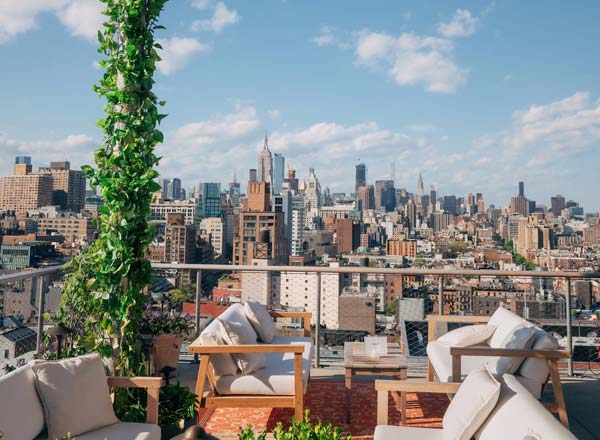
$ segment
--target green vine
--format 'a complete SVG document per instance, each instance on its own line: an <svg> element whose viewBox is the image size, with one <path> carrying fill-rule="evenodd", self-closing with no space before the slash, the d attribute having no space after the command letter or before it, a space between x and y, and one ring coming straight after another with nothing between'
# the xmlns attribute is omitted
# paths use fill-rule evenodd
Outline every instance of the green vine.
<svg viewBox="0 0 600 440"><path fill-rule="evenodd" d="M154 31L165 28L158 24L158 19L167 0L100 0L106 4L104 14L107 18L102 32L98 31L99 51L105 58L99 62L105 73L93 90L106 100L105 117L97 123L103 132L103 143L95 152L95 168L87 165L82 168L92 187L98 190L104 202L97 219L99 237L94 243L71 261L63 293L63 298L57 318L74 330L71 352L100 351L104 357L111 359L114 372L120 374L138 374L144 371L141 342L138 338L138 329L146 301L145 289L152 280L152 269L145 257L154 235L146 220L149 214L152 193L161 187L156 183L158 159L154 152L156 145L163 141L163 134L156 127L166 115L159 113L158 107L163 105L152 91L156 62L160 60L156 50L162 48L154 41Z"/></svg>

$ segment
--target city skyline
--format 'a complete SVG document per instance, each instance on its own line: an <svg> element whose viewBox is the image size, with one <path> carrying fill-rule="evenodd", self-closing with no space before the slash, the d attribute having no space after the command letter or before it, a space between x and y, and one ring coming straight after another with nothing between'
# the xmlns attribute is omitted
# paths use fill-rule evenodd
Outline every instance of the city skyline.
<svg viewBox="0 0 600 440"><path fill-rule="evenodd" d="M555 193L580 202L587 212L600 210L600 200L594 192L600 181L595 165L600 159L600 88L596 80L600 64L585 53L597 51L600 31L593 26L594 5L564 8L514 2L494 4L488 2L443 4L434 8L417 2L368 9L356 3L347 3L348 14L338 15L334 4L321 7L315 3L264 2L255 8L240 2L192 1L168 4L165 16L167 30L160 34L165 51L157 80L157 94L166 100L165 143L158 151L164 157L159 170L166 177L180 177L186 186L218 181L224 186L237 167L239 182L247 181L247 169L256 167L256 155L263 145L264 129L268 129L270 150L284 155L301 179L313 167L323 186L334 192L353 192L354 166L359 158L367 164L369 183L389 177L389 162L396 162L396 186L413 191L420 170L426 186L435 185L439 193L465 196L470 192L483 192L487 203L505 207L515 193L516 181L527 181L527 196L546 205ZM11 105L1 108L0 143L0 175L10 175L14 155L32 155L36 168L53 160L70 160L74 169L89 162L101 135L94 127L102 109L89 86L99 78L94 38L99 3L91 0L58 0L27 8L15 2L0 7L0 54L10 67L0 91ZM55 76L51 87L40 78L46 73L34 68L40 61ZM445 69L431 70L433 61ZM52 43L61 51L47 51Z"/></svg>

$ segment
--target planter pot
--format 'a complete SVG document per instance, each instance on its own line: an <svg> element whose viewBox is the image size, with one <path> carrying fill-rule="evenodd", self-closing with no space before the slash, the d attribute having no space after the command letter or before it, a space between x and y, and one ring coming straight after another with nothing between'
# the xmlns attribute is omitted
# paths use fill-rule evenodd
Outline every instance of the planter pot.
<svg viewBox="0 0 600 440"><path fill-rule="evenodd" d="M161 440L168 440L172 438L185 432L187 429L195 424L196 420L195 418L184 421L183 429L182 427L170 425L165 426L161 426Z"/></svg>
<svg viewBox="0 0 600 440"><path fill-rule="evenodd" d="M158 376L161 368L168 365L176 369L179 358L181 346L183 341L181 337L171 334L169 335L160 335L152 337L152 354L154 374Z"/></svg>

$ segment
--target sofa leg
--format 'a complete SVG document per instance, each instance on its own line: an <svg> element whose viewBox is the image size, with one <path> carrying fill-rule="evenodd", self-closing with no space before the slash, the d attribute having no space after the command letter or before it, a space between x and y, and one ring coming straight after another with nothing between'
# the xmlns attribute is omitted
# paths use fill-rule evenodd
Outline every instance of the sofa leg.
<svg viewBox="0 0 600 440"><path fill-rule="evenodd" d="M554 396L555 396L556 408L557 409L559 418L562 424L568 429L569 425L567 411L558 368L558 364L556 360L548 360L548 363Z"/></svg>
<svg viewBox="0 0 600 440"><path fill-rule="evenodd" d="M197 377L195 393L196 393L198 401L197 407L196 409L199 417L200 409L205 406L204 389L208 373L210 362L210 355L202 355L200 360L200 364Z"/></svg>
<svg viewBox="0 0 600 440"><path fill-rule="evenodd" d="M303 405L303 398L304 390L303 386L302 365L302 353L294 353L294 399L295 417L297 421L303 420L303 414L304 410Z"/></svg>
<svg viewBox="0 0 600 440"><path fill-rule="evenodd" d="M433 367L430 361L428 361L428 380L429 382L433 382L434 380L434 372Z"/></svg>

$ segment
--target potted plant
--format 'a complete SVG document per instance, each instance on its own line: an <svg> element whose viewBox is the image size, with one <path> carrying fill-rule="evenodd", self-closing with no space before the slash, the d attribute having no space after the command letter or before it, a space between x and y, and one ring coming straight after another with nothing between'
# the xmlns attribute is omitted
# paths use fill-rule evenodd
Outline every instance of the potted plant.
<svg viewBox="0 0 600 440"><path fill-rule="evenodd" d="M150 364L151 374L158 374L161 369L166 366L176 367L178 362L182 343L184 338L192 334L194 323L190 317L184 315L179 312L167 311L164 310L158 311L152 309L151 305L149 305L143 315L140 325L140 335L150 343L150 351L151 355Z"/></svg>
<svg viewBox="0 0 600 440"><path fill-rule="evenodd" d="M352 438L349 434L344 435L342 429L338 427L333 427L331 422L324 422L319 420L314 425L310 419L310 414L307 409L304 419L298 420L292 417L290 427L284 428L282 423L278 422L272 433L274 440L295 440L299 439L306 440L351 440ZM238 435L238 440L265 440L267 435L267 430L257 431L249 424L246 428L240 428Z"/></svg>
<svg viewBox="0 0 600 440"><path fill-rule="evenodd" d="M182 387L179 382L176 384L168 384L162 387L160 391L159 418L159 424L161 428L163 439L169 439L181 433L187 428L194 423L196 414L195 409L198 402L197 395L195 394L186 387Z"/></svg>

